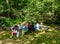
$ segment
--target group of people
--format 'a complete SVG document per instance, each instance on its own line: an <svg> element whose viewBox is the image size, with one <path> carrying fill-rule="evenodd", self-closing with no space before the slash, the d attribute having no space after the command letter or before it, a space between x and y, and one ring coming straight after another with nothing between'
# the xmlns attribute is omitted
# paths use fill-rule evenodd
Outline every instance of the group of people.
<svg viewBox="0 0 60 44"><path fill-rule="evenodd" d="M43 23L39 23L33 24L35 23L29 23L23 24L19 23L21 24L11 26L10 28L12 36L10 37L17 36L15 37L23 36L26 32L30 33L36 31L41 31L39 30L43 27ZM3 23L2 28L4 31L6 28L6 27Z"/></svg>

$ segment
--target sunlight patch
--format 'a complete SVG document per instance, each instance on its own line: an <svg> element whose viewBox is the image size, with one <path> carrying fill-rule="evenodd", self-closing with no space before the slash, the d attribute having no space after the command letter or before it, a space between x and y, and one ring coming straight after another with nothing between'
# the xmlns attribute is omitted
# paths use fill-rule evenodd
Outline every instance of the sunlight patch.
<svg viewBox="0 0 60 44"><path fill-rule="evenodd" d="M45 31L44 31L39 34L45 34Z"/></svg>
<svg viewBox="0 0 60 44"><path fill-rule="evenodd" d="M51 29L47 30L50 31L54 31Z"/></svg>
<svg viewBox="0 0 60 44"><path fill-rule="evenodd" d="M7 34L2 34L5 35Z"/></svg>
<svg viewBox="0 0 60 44"><path fill-rule="evenodd" d="M4 33L6 31L2 31L1 33L0 31L0 34Z"/></svg>
<svg viewBox="0 0 60 44"><path fill-rule="evenodd" d="M54 43L56 43L56 40L51 41Z"/></svg>
<svg viewBox="0 0 60 44"><path fill-rule="evenodd" d="M22 41L18 39L17 39L16 41Z"/></svg>
<svg viewBox="0 0 60 44"><path fill-rule="evenodd" d="M34 40L34 38L31 38L31 40Z"/></svg>
<svg viewBox="0 0 60 44"><path fill-rule="evenodd" d="M0 39L0 44L2 44L2 41Z"/></svg>
<svg viewBox="0 0 60 44"><path fill-rule="evenodd" d="M30 43L30 41L27 41L26 44Z"/></svg>

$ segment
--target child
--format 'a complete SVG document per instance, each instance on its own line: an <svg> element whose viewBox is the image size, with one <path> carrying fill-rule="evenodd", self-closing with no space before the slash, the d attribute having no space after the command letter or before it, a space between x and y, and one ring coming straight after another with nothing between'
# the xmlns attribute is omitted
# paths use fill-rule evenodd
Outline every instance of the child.
<svg viewBox="0 0 60 44"><path fill-rule="evenodd" d="M19 28L16 24L15 26L16 34L17 37L19 37Z"/></svg>
<svg viewBox="0 0 60 44"><path fill-rule="evenodd" d="M19 37L19 33L15 26L14 26L12 30L12 38L14 36Z"/></svg>
<svg viewBox="0 0 60 44"><path fill-rule="evenodd" d="M15 36L16 36L17 32L18 31L13 28L12 31L12 37Z"/></svg>

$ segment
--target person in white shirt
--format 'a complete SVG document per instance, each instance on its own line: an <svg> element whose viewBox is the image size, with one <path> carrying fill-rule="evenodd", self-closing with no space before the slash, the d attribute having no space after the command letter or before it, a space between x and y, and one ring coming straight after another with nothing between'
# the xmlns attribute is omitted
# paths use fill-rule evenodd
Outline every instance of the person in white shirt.
<svg viewBox="0 0 60 44"><path fill-rule="evenodd" d="M13 27L12 30L12 37L15 36L18 38L19 37L19 33L17 25Z"/></svg>
<svg viewBox="0 0 60 44"><path fill-rule="evenodd" d="M36 25L36 30L40 30L40 24L38 22Z"/></svg>

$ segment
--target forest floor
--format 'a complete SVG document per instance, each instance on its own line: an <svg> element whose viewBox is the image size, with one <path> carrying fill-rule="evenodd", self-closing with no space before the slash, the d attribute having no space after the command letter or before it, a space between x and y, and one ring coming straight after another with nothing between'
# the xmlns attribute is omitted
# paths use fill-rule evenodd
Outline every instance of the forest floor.
<svg viewBox="0 0 60 44"><path fill-rule="evenodd" d="M10 38L11 34L10 31L1 31L0 34L0 44L60 44L60 30L53 28L51 29L47 30L49 31L42 30L31 33L27 34L22 37L16 38Z"/></svg>

